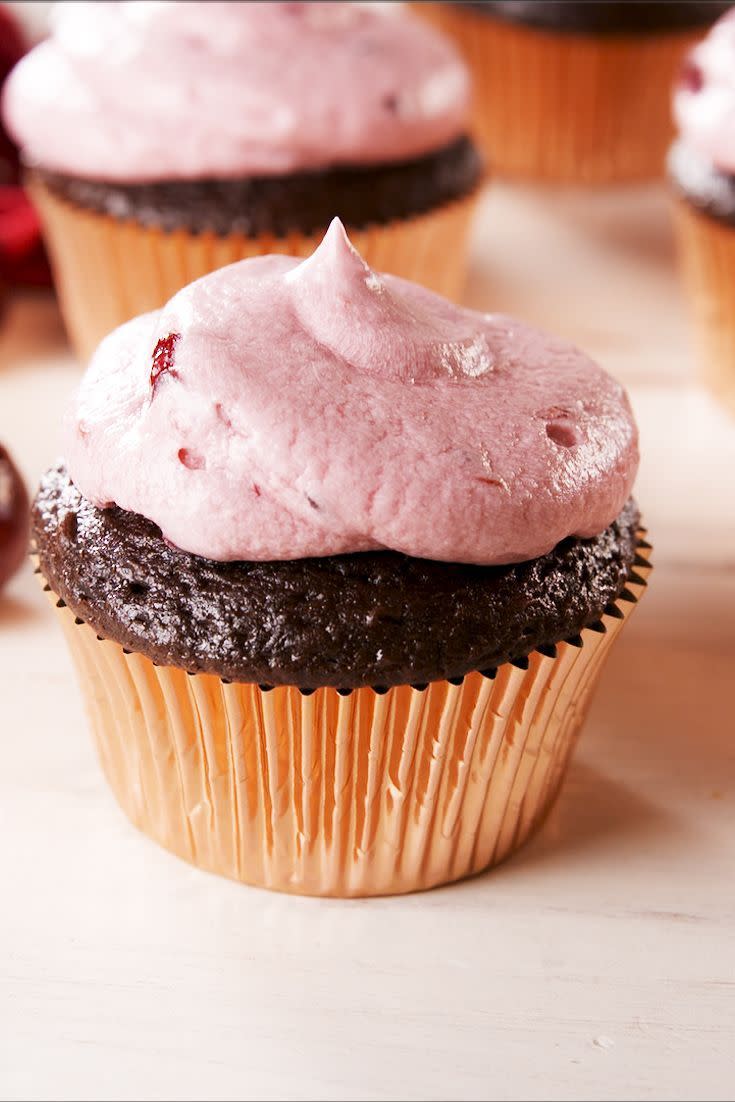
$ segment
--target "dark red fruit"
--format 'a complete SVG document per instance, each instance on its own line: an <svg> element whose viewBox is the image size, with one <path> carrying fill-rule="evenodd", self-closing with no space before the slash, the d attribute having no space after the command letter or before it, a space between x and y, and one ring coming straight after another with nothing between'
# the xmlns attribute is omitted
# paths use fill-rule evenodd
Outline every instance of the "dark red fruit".
<svg viewBox="0 0 735 1102"><path fill-rule="evenodd" d="M21 285L46 286L50 284L51 278L41 238L40 225L37 215L20 185L20 166L18 149L0 121L0 283L11 287ZM5 5L0 4L0 91L7 76L26 51L27 47L21 29Z"/></svg>
<svg viewBox="0 0 735 1102"><path fill-rule="evenodd" d="M697 93L702 89L704 81L702 71L698 64L691 59L687 58L683 63L680 70L678 80L679 86L692 93Z"/></svg>
<svg viewBox="0 0 735 1102"><path fill-rule="evenodd" d="M175 347L180 338L181 334L177 333L171 333L158 341L153 353L150 377L150 383L154 393L162 376L169 374L175 377L176 373L173 369Z"/></svg>
<svg viewBox="0 0 735 1102"><path fill-rule="evenodd" d="M26 51L26 47L21 30L12 14L4 5L0 5L0 86L13 67ZM15 184L19 178L19 161L17 149L0 122L0 185Z"/></svg>
<svg viewBox="0 0 735 1102"><path fill-rule="evenodd" d="M38 215L21 187L0 187L0 282L8 285L43 286L48 285L50 279L48 267L41 239Z"/></svg>
<svg viewBox="0 0 735 1102"><path fill-rule="evenodd" d="M0 587L8 580L21 564L27 550L29 522L29 499L22 479L4 447L0 446Z"/></svg>

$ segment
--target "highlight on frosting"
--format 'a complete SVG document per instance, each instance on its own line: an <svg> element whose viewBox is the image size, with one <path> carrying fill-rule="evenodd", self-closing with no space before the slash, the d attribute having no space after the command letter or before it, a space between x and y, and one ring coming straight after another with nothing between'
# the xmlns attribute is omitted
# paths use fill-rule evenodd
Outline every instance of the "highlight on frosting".
<svg viewBox="0 0 735 1102"><path fill-rule="evenodd" d="M133 182L256 174L270 175L342 165L363 165L412 158L438 149L463 134L467 119L470 78L455 48L435 30L397 5L348 3L259 3L132 0L101 3L74 2L57 5L52 36L29 53L15 69L5 87L3 111L6 124L30 160L46 168L82 177Z"/></svg>
<svg viewBox="0 0 735 1102"><path fill-rule="evenodd" d="M177 293L162 310L129 321L102 341L82 382L67 422L66 451L69 474L82 493L98 507L116 505L154 520L167 540L187 551L215 560L280 560L387 548L430 559L488 564L527 560L547 552L568 535L598 535L618 514L629 496L637 465L637 432L624 390L575 347L507 317L465 310L414 284L370 270L351 245L340 222L335 219L318 249L306 261L277 255L246 260L209 274Z"/></svg>
<svg viewBox="0 0 735 1102"><path fill-rule="evenodd" d="M674 114L684 144L704 156L719 169L728 173L735 173L735 7L721 18L713 27L706 38L691 51L683 65L674 95Z"/></svg>

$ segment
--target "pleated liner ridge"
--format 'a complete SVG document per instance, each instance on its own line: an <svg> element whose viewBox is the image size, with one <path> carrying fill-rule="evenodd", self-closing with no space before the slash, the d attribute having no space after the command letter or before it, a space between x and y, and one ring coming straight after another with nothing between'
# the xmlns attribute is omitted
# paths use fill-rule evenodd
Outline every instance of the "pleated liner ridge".
<svg viewBox="0 0 735 1102"><path fill-rule="evenodd" d="M458 684L438 680L422 689L405 685L383 692L364 687L349 693L326 687L307 694L294 687L261 688L252 684L225 683L215 676L154 665L148 658L100 638L45 586L58 611L76 666L104 772L123 810L137 827L175 854L204 869L251 884L293 893L329 896L372 896L424 889L471 875L502 861L527 840L543 819L555 799L602 662L645 587L650 547L641 537L636 565L620 598L607 609L603 619L574 638L487 673L470 673Z"/></svg>
<svg viewBox="0 0 735 1102"><path fill-rule="evenodd" d="M677 199L674 210L681 262L689 293L702 378L713 393L729 406L730 411L735 415L735 228L696 209L684 199Z"/></svg>
<svg viewBox="0 0 735 1102"><path fill-rule="evenodd" d="M83 209L53 194L42 182L31 177L28 189L40 213L66 327L79 358L86 361L104 336L128 319L163 306L180 288L211 271L246 258L274 253L306 258L314 252L328 227L307 236L295 231L285 236L265 235L250 237L236 233L221 237L211 232L166 231ZM461 293L465 272L465 243L480 189L466 197L447 203L427 213L361 229L348 226L351 241L367 263L376 271L385 271L422 284L455 301Z"/></svg>

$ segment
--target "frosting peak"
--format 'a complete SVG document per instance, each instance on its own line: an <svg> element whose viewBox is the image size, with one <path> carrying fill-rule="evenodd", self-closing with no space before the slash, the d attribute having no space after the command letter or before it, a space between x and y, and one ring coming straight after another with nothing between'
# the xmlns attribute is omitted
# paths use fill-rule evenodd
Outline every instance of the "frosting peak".
<svg viewBox="0 0 735 1102"><path fill-rule="evenodd" d="M548 551L566 535L596 536L618 515L630 492L637 464L637 433L622 388L574 347L506 317L462 309L416 285L371 271L352 247L340 223L335 220L317 251L305 261L281 256L260 257L223 268L182 289L161 311L129 321L102 342L85 376L68 423L67 460L71 477L85 496L100 507L112 503L151 518L174 545L211 559L287 559L389 548L418 557L489 564L531 559Z"/></svg>
<svg viewBox="0 0 735 1102"><path fill-rule="evenodd" d="M312 337L346 363L365 373L415 384L429 383L437 377L475 378L491 368L492 361L489 346L469 312L458 313L448 302L446 311L441 309L442 300L432 301L430 310L418 298L401 294L399 288L371 270L352 245L340 220L335 218L316 252L285 275L297 316Z"/></svg>
<svg viewBox="0 0 735 1102"><path fill-rule="evenodd" d="M345 2L267 3L112 0L105 3L74 2L57 4L52 36L23 59L8 80L3 98L6 123L27 155L45 167L78 176L127 182L279 174L348 164L359 165L407 159L439 149L461 135L467 122L469 83L467 71L453 46L426 23L390 6Z"/></svg>
<svg viewBox="0 0 735 1102"><path fill-rule="evenodd" d="M674 97L674 115L684 143L704 156L719 169L727 173L735 173L735 9L731 9L714 26L705 39L691 51L682 69Z"/></svg>

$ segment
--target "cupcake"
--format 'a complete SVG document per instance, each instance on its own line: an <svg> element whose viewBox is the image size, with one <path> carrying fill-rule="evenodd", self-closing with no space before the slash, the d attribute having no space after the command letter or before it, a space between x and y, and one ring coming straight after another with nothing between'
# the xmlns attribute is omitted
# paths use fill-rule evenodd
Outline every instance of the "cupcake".
<svg viewBox="0 0 735 1102"><path fill-rule="evenodd" d="M705 40L691 53L681 71L673 102L680 133L669 154L670 177L676 193L675 213L682 264L691 302L704 381L735 413L735 9L717 23Z"/></svg>
<svg viewBox="0 0 735 1102"><path fill-rule="evenodd" d="M705 0L673 2L606 2L602 0L489 0L475 3L422 3L415 6L456 40L471 65L476 91L475 126L496 172L514 177L572 184L602 184L650 179L662 175L671 132L669 91L682 57L701 32L729 5Z"/></svg>
<svg viewBox="0 0 735 1102"><path fill-rule="evenodd" d="M178 289L201 275L242 258L271 252L309 256L336 214L342 218L366 257L379 268L418 280L452 298L460 293L464 267L463 245L482 171L480 159L467 134L469 75L452 43L402 10L348 3L129 3L115 4L60 4L50 39L33 50L13 72L4 95L4 116L24 152L32 195L42 215L67 328L79 353L85 358L108 331L137 314L161 307Z"/></svg>
<svg viewBox="0 0 735 1102"><path fill-rule="evenodd" d="M131 321L104 339L92 360L67 421L65 460L44 475L31 519L38 569L61 618L77 666L104 770L121 806L136 825L171 851L210 871L269 888L319 895L360 896L420 890L478 872L506 858L536 830L556 795L599 668L646 582L648 548L630 492L637 464L637 432L621 387L574 347L505 317L462 309L416 285L369 269L336 221L311 258L255 257L212 273L179 292L162 310Z"/></svg>

